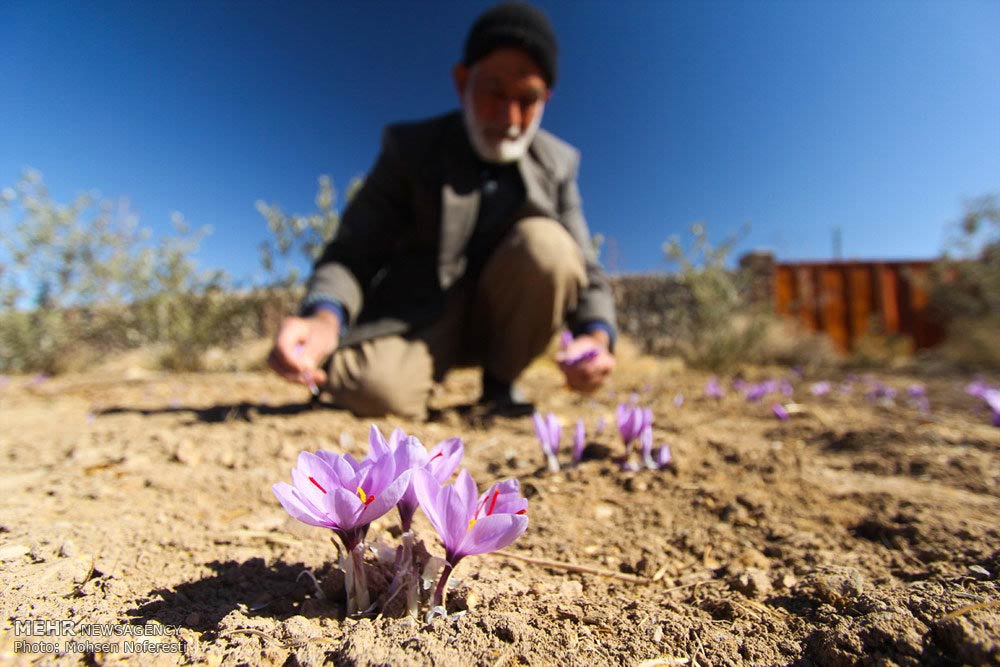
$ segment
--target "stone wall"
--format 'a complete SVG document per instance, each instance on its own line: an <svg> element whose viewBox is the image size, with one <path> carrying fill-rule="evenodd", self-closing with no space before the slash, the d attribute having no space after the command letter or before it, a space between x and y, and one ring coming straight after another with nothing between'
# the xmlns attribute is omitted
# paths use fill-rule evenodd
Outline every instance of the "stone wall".
<svg viewBox="0 0 1000 667"><path fill-rule="evenodd" d="M684 289L674 277L666 274L616 275L610 278L611 286L615 299L619 330L630 338L646 352L655 352L660 351L671 330L669 319L671 311L684 302Z"/></svg>

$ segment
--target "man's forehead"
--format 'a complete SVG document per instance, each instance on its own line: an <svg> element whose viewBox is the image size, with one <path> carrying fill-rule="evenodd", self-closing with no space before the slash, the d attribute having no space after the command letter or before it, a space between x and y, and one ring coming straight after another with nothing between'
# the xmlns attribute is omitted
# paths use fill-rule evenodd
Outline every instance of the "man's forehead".
<svg viewBox="0 0 1000 667"><path fill-rule="evenodd" d="M490 67L488 63L477 63L473 68L476 77L481 84L527 89L540 94L545 93L546 85L544 80L536 68L525 65L519 65L511 68L507 67L502 68Z"/></svg>

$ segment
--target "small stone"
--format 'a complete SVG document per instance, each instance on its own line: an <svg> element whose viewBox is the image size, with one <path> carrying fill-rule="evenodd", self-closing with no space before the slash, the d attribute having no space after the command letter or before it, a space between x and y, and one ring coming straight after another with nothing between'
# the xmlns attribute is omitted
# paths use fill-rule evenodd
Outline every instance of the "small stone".
<svg viewBox="0 0 1000 667"><path fill-rule="evenodd" d="M293 616L286 620L281 625L280 632L282 637L287 643L296 644L303 643L309 640L320 636L320 631L313 622L301 615Z"/></svg>
<svg viewBox="0 0 1000 667"><path fill-rule="evenodd" d="M4 561L15 560L29 553L30 549L28 546L15 544L2 547L0 547L0 561Z"/></svg>
<svg viewBox="0 0 1000 667"><path fill-rule="evenodd" d="M59 552L59 556L66 558L71 558L76 556L79 552L74 542L70 540L66 540L61 546Z"/></svg>
<svg viewBox="0 0 1000 667"><path fill-rule="evenodd" d="M614 516L615 510L612 506L604 504L597 504L594 509L594 515L596 519L601 520L610 518Z"/></svg>
<svg viewBox="0 0 1000 667"><path fill-rule="evenodd" d="M195 445L189 440L186 439L179 442L173 452L173 460L182 464L193 466L198 465L201 461L201 456Z"/></svg>
<svg viewBox="0 0 1000 667"><path fill-rule="evenodd" d="M559 591L561 596L569 598L578 598L583 596L583 587L581 582L573 580L563 582L560 586Z"/></svg>
<svg viewBox="0 0 1000 667"><path fill-rule="evenodd" d="M662 641L663 637L663 628L659 625L655 625L652 630L650 634L650 638L653 643L658 643Z"/></svg>

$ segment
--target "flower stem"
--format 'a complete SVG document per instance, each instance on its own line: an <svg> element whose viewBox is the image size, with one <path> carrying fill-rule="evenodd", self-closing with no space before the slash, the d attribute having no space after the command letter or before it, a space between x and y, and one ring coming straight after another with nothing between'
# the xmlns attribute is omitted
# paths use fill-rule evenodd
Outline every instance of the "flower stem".
<svg viewBox="0 0 1000 667"><path fill-rule="evenodd" d="M448 562L446 562L436 587L435 590L432 601L432 607L445 605L445 598L447 583L455 566Z"/></svg>
<svg viewBox="0 0 1000 667"><path fill-rule="evenodd" d="M350 615L367 610L370 606L370 599L367 582L364 559L364 543L359 543L351 550L345 563L346 586L348 599L347 612Z"/></svg>

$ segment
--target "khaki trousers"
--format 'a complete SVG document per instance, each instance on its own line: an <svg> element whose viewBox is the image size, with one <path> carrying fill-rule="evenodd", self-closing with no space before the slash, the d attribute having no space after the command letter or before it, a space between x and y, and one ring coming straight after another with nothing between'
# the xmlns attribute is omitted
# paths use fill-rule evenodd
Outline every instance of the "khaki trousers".
<svg viewBox="0 0 1000 667"><path fill-rule="evenodd" d="M451 295L444 317L427 328L407 336L386 336L337 350L329 361L329 389L336 404L361 417L378 417L391 414L424 419L433 383L441 380L450 368L481 365L496 380L514 381L533 359L545 351L554 334L563 326L566 314L576 308L579 291L587 284L581 248L560 224L548 218L532 217L519 220L486 263L477 282Z"/></svg>

